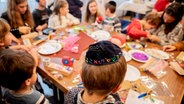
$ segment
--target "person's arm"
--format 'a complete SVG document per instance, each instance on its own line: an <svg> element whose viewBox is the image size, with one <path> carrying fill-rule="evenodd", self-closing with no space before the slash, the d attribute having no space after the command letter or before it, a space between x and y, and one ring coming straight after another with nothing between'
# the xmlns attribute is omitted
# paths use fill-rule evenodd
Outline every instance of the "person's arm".
<svg viewBox="0 0 184 104"><path fill-rule="evenodd" d="M18 45L22 42L21 41L15 37L11 32L10 34L12 41L16 42Z"/></svg>
<svg viewBox="0 0 184 104"><path fill-rule="evenodd" d="M69 13L68 12L67 17L71 22L70 21L68 25L72 26L70 25L76 25L80 23L79 19L75 17Z"/></svg>
<svg viewBox="0 0 184 104"><path fill-rule="evenodd" d="M161 39L161 43L160 41L161 45L167 45L174 44L182 40L183 38L183 33L184 35L181 24L179 24L177 25L176 26L172 31L168 33L166 37L163 37L166 39Z"/></svg>
<svg viewBox="0 0 184 104"><path fill-rule="evenodd" d="M57 27L56 26L55 23L55 17L54 19L55 15L51 15L49 18L48 23L48 27L53 28ZM59 22L58 20L57 22Z"/></svg>
<svg viewBox="0 0 184 104"><path fill-rule="evenodd" d="M117 17L113 20L116 22L112 25L114 25L114 31L117 32L121 32L121 25L120 21Z"/></svg>
<svg viewBox="0 0 184 104"><path fill-rule="evenodd" d="M33 16L35 27L37 27L40 23L41 19L40 15L36 9L35 9L32 14Z"/></svg>
<svg viewBox="0 0 184 104"><path fill-rule="evenodd" d="M176 50L180 51L184 51L184 41L181 42L173 44L174 47L175 45L176 49Z"/></svg>
<svg viewBox="0 0 184 104"><path fill-rule="evenodd" d="M138 20L134 20L128 25L126 30L128 35L133 38L139 39L141 37L146 37L147 36L147 32L143 31L141 28L141 24Z"/></svg>
<svg viewBox="0 0 184 104"><path fill-rule="evenodd" d="M148 33L142 30L142 27L140 22L138 21L140 20L135 20L137 19L134 20L128 25L126 30L128 35L133 38L138 39L141 37L146 37Z"/></svg>

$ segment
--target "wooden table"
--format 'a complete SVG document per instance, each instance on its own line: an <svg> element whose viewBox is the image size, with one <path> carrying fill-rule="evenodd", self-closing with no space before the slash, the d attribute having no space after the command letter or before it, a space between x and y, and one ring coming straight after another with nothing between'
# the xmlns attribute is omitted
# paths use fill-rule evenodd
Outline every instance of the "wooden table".
<svg viewBox="0 0 184 104"><path fill-rule="evenodd" d="M167 70L167 74L163 77L159 79L156 79L156 78L149 75L148 76L152 77L154 80L162 82L163 80L166 83L169 89L174 95L174 97L173 98L168 96L158 97L160 99L164 101L165 103L166 104L180 104L181 101L184 94L184 79L183 77L179 75L174 71L170 68L168 66ZM44 67L43 62L40 63L38 72L43 76L50 80L55 86L65 93L67 93L67 92L69 89L70 88L76 85L77 84L72 83L73 79L79 74L82 67L82 64L84 60L85 55L85 51L84 51L81 56L79 60L76 60L75 59L73 69L74 67L74 72L70 76L62 78L61 80L55 77L51 74L48 69ZM137 62L133 60L132 60L127 63L131 65L132 65L138 68L142 63ZM157 48L162 49L159 46L151 43L147 43L149 49L150 48ZM60 62L61 64L61 59L59 58L52 58L52 60L51 61L59 64ZM143 76L147 75L146 73L142 72L141 71L141 76ZM171 52L175 54L173 55L175 56L180 52Z"/></svg>

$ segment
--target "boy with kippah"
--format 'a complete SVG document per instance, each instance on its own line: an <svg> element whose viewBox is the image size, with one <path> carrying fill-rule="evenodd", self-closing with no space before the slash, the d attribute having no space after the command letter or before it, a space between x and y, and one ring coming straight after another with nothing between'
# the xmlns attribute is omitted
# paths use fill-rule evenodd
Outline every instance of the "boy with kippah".
<svg viewBox="0 0 184 104"><path fill-rule="evenodd" d="M113 28L110 30L114 30L116 32L121 32L121 23L119 19L118 18L115 13L116 9L116 2L114 1L108 1L110 2L106 3L105 8L105 13L106 17L103 22L102 24L105 26L103 27L108 29L109 26Z"/></svg>
<svg viewBox="0 0 184 104"><path fill-rule="evenodd" d="M0 86L2 86L8 89L4 94L3 97L6 104L49 104L49 102L44 96L44 95L37 91L33 89L32 88L32 87L35 83L37 79L36 68L38 63L37 62L37 55L35 51L33 50L30 51L30 54L24 51L20 51L8 49L3 49L0 53Z"/></svg>
<svg viewBox="0 0 184 104"><path fill-rule="evenodd" d="M72 89L66 94L64 103L67 104L83 104L88 103L103 104L110 103L117 104L121 104L121 102L119 96L116 92L120 87L121 84L124 79L126 72L127 68L125 59L124 58L121 50L118 46L114 44L109 41L101 41L94 44L90 45L85 57L85 61L83 64L82 68L81 77L84 87L84 89L74 88Z"/></svg>

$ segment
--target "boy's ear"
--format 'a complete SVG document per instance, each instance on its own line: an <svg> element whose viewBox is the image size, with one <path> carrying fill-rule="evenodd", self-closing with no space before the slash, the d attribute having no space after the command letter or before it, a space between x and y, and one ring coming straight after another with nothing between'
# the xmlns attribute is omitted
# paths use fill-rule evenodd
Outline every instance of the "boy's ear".
<svg viewBox="0 0 184 104"><path fill-rule="evenodd" d="M28 86L31 84L31 79L29 79L31 78L27 79L24 83L27 87Z"/></svg>
<svg viewBox="0 0 184 104"><path fill-rule="evenodd" d="M3 40L0 40L0 47L3 47L5 45Z"/></svg>

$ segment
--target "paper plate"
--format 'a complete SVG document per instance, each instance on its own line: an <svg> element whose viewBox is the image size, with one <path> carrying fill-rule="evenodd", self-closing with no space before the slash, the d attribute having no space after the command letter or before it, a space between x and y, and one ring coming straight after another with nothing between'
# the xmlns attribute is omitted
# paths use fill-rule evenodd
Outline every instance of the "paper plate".
<svg viewBox="0 0 184 104"><path fill-rule="evenodd" d="M140 71L135 67L131 65L127 64L127 70L124 80L133 81L134 81L140 78Z"/></svg>
<svg viewBox="0 0 184 104"><path fill-rule="evenodd" d="M131 50L129 51L128 52L128 53L131 57L133 59L136 61L145 63L146 62L149 60L150 56L147 55L144 51L138 50Z"/></svg>
<svg viewBox="0 0 184 104"><path fill-rule="evenodd" d="M122 53L123 51L123 55L125 58L126 62L130 61L132 59L129 55L128 52L127 52L123 50Z"/></svg>
<svg viewBox="0 0 184 104"><path fill-rule="evenodd" d="M160 50L154 49L145 49L145 52L151 56L159 59L169 59L169 55L165 52Z"/></svg>
<svg viewBox="0 0 184 104"><path fill-rule="evenodd" d="M61 50L62 47L60 43L56 43L52 42L54 43L50 42L49 43L45 43L40 46L39 45L38 52L41 54L46 55L53 54Z"/></svg>
<svg viewBox="0 0 184 104"><path fill-rule="evenodd" d="M101 30L96 30L98 31L93 32L90 36L94 39L98 41L105 40L109 40L111 36L109 33L109 32Z"/></svg>
<svg viewBox="0 0 184 104"><path fill-rule="evenodd" d="M127 44L130 49L140 49L144 47L140 44L133 42L128 42Z"/></svg>

